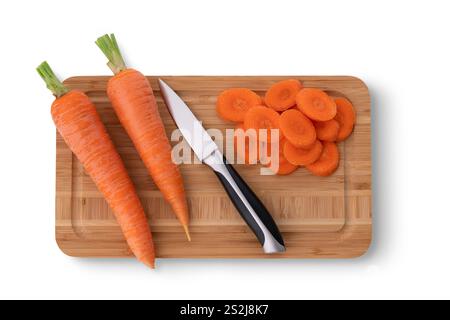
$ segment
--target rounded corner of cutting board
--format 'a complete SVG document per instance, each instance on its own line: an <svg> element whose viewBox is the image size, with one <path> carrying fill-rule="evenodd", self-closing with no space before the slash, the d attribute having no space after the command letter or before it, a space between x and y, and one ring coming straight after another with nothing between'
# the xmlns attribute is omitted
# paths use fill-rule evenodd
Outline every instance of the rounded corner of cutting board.
<svg viewBox="0 0 450 320"><path fill-rule="evenodd" d="M360 87L363 87L368 93L368 86L365 81L361 78L356 76L350 75L345 76L350 80L360 84Z"/></svg>
<svg viewBox="0 0 450 320"><path fill-rule="evenodd" d="M373 231L371 227L370 229L370 235L368 239L368 242L361 248L360 252L356 252L354 256L353 256L349 258L356 259L361 259L365 257L370 254L374 250L373 247Z"/></svg>
<svg viewBox="0 0 450 320"><path fill-rule="evenodd" d="M77 257L79 256L75 254L67 247L66 246L66 242L61 239L59 239L57 234L58 232L57 228L56 230L56 234L55 241L59 251L68 257Z"/></svg>

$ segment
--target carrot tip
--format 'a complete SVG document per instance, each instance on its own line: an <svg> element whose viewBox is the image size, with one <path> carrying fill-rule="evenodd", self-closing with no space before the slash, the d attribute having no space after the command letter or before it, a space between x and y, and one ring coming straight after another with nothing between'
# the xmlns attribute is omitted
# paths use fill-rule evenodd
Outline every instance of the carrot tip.
<svg viewBox="0 0 450 320"><path fill-rule="evenodd" d="M151 260L147 259L145 260L141 260L141 262L147 266L152 269L155 269L155 263L154 259Z"/></svg>
<svg viewBox="0 0 450 320"><path fill-rule="evenodd" d="M191 239L191 238L188 225L183 225L184 230L186 234L187 238L190 243Z"/></svg>

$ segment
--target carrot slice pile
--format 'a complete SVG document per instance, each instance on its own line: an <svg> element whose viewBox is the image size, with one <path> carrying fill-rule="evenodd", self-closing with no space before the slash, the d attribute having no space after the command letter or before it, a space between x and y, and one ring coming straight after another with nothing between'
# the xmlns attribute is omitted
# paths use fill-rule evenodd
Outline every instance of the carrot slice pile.
<svg viewBox="0 0 450 320"><path fill-rule="evenodd" d="M296 97L298 93L303 87L300 81L293 79L286 80L280 81L270 87L266 93L264 101L267 106L277 111L282 111L286 110L295 105L296 101Z"/></svg>
<svg viewBox="0 0 450 320"><path fill-rule="evenodd" d="M356 118L356 114L353 106L350 101L345 98L336 98L335 102L337 106L337 113L335 119L339 124L339 131L337 135L337 141L342 141L349 137L353 130L355 124Z"/></svg>
<svg viewBox="0 0 450 320"><path fill-rule="evenodd" d="M254 92L248 89L244 88L233 88L223 91L218 97L216 107L216 111L221 118L228 121L239 122L243 122L246 113L249 109L262 104L261 97Z"/></svg>
<svg viewBox="0 0 450 320"><path fill-rule="evenodd" d="M296 148L295 146L288 142L284 144L283 151L284 157L292 164L299 166L303 166L311 164L315 162L320 157L323 148L322 143L317 139L314 144L310 149L306 149Z"/></svg>
<svg viewBox="0 0 450 320"><path fill-rule="evenodd" d="M305 167L314 175L319 176L328 176L335 172L339 165L339 152L336 144L332 142L324 142L322 151L320 156L318 160L311 164Z"/></svg>
<svg viewBox="0 0 450 320"><path fill-rule="evenodd" d="M340 156L336 143L347 139L354 129L356 118L356 112L351 102L345 98L339 98L335 99L322 90L314 88L303 88L303 84L296 79L286 79L272 85L263 97L259 96L249 89L231 89L223 91L218 99L217 112L222 119L239 122L235 129L247 130L255 129L257 133L257 141L256 146L249 144L248 135L252 133L245 132L245 145L237 145L237 130L235 133L234 142L238 163L252 164L259 163L273 170L271 152L274 143L279 143L279 166L275 173L279 175L288 175L300 167L304 167L316 176L328 176L334 173L338 167ZM275 129L279 129L279 141L271 141L271 133ZM245 103L237 102L243 95L248 98ZM267 129L267 137L261 130Z"/></svg>
<svg viewBox="0 0 450 320"><path fill-rule="evenodd" d="M339 122L334 119L332 119L327 121L315 122L314 124L316 131L318 140L333 142L336 141L340 128Z"/></svg>
<svg viewBox="0 0 450 320"><path fill-rule="evenodd" d="M265 142L271 142L271 134L274 129L278 130L280 136L282 135L280 130L280 115L275 111L269 108L262 106L257 106L250 109L246 114L244 120L244 127L246 130L251 129L256 129L258 133L258 140ZM262 130L267 130L263 133Z"/></svg>
<svg viewBox="0 0 450 320"><path fill-rule="evenodd" d="M313 123L303 114L299 111L295 109L287 110L280 115L280 127L284 137L294 146L300 148L308 149L312 147L316 139L316 132Z"/></svg>
<svg viewBox="0 0 450 320"><path fill-rule="evenodd" d="M334 100L326 93L320 89L310 88L305 88L300 91L297 95L296 99L297 107L309 118L316 121L325 121L330 120L334 118L336 114L336 104Z"/></svg>

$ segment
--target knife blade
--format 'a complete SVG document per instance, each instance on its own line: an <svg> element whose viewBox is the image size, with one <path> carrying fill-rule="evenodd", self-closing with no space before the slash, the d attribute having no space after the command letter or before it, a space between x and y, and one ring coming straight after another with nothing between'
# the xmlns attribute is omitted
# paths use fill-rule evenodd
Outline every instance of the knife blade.
<svg viewBox="0 0 450 320"><path fill-rule="evenodd" d="M223 155L216 144L209 135L187 105L169 85L159 78L159 85L162 96L169 111L176 124L186 141L190 146L200 161L210 167L215 173L239 213L244 220L253 232L262 246L265 253L270 253L283 252L286 250L282 236L274 220L264 205Z"/></svg>

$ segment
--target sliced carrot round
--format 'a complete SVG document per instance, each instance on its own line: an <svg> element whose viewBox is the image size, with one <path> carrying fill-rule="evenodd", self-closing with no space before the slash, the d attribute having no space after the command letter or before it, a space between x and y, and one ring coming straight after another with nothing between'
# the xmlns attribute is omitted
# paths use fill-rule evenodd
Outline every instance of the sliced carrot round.
<svg viewBox="0 0 450 320"><path fill-rule="evenodd" d="M254 92L248 89L244 88L232 88L223 91L217 98L216 110L219 116L223 119L228 121L239 122L244 121L244 117L248 110L256 106L261 104L261 97Z"/></svg>
<svg viewBox="0 0 450 320"><path fill-rule="evenodd" d="M262 106L257 106L250 109L246 114L244 120L244 127L246 130L251 129L256 129L258 133L258 140L265 142L270 142L273 130L277 130L280 137L282 136L282 134L279 126L280 116L277 112L269 108ZM260 130L266 130L266 135Z"/></svg>
<svg viewBox="0 0 450 320"><path fill-rule="evenodd" d="M354 108L350 101L345 98L336 98L335 102L337 106L337 113L335 119L340 125L339 131L337 137L337 141L342 141L346 139L352 132L356 121L356 113Z"/></svg>
<svg viewBox="0 0 450 320"><path fill-rule="evenodd" d="M318 121L314 123L318 139L324 141L333 142L337 139L340 126L338 122L334 119L330 119L332 120L324 121Z"/></svg>
<svg viewBox="0 0 450 320"><path fill-rule="evenodd" d="M297 93L304 87L301 82L295 79L290 79L286 80L280 81L270 87L265 96L265 104L269 107L277 111L282 111L286 110L295 105Z"/></svg>
<svg viewBox="0 0 450 320"><path fill-rule="evenodd" d="M304 115L299 111L295 109L291 109L283 112L280 118L280 128L282 132L284 137L292 144L296 147L301 148L308 149L312 147L316 140L316 132L313 123Z"/></svg>
<svg viewBox="0 0 450 320"><path fill-rule="evenodd" d="M318 121L326 121L330 120L334 118L336 114L336 104L334 100L326 93L320 89L310 88L304 88L297 94L296 99L297 107L308 117L313 120Z"/></svg>
<svg viewBox="0 0 450 320"><path fill-rule="evenodd" d="M332 142L324 142L322 151L320 156L318 160L311 164L305 167L314 175L319 176L328 176L335 172L339 165L339 152L336 144Z"/></svg>
<svg viewBox="0 0 450 320"><path fill-rule="evenodd" d="M322 151L322 143L318 140L316 140L312 148L307 150L306 149L296 148L295 146L288 142L285 143L283 152L284 156L287 160L289 162L295 165L300 166L308 165L315 162L320 156Z"/></svg>
<svg viewBox="0 0 450 320"><path fill-rule="evenodd" d="M293 164L288 161L284 155L284 153L285 145L288 143L286 139L281 139L279 143L279 149L278 168L276 172L273 172L279 175L287 175L295 171L298 167L298 166ZM271 161L267 166L272 170L273 170Z"/></svg>
<svg viewBox="0 0 450 320"><path fill-rule="evenodd" d="M287 175L292 173L299 168L297 167L299 166L294 165L287 161L285 162L280 162L279 167L276 173L278 175Z"/></svg>
<svg viewBox="0 0 450 320"><path fill-rule="evenodd" d="M237 156L238 163L251 164L256 164L259 159L259 147L258 149L259 144L256 138L256 136L253 145L250 141L250 135L246 134L245 129L243 123L238 123L235 127L234 140L234 144L235 152ZM241 146L240 144L242 140L238 138L240 134L244 134L244 146Z"/></svg>

